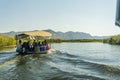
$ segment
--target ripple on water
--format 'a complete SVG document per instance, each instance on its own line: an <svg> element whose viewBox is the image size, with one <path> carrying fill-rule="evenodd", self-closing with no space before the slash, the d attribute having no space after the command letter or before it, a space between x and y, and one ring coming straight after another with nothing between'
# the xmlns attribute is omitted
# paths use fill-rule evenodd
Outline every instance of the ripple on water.
<svg viewBox="0 0 120 80"><path fill-rule="evenodd" d="M64 48L63 47L63 52L57 51L53 51L58 53L54 54L51 54L42 56L38 54L32 55L27 55L23 56L17 55L13 52L5 52L4 54L0 54L0 80L118 80L120 79L119 74L120 76L120 69L119 65L117 66L114 64L110 61L117 61L115 60L116 56L112 55L112 53L106 53L113 48L110 47L112 46L101 44L103 45L98 45L101 43L97 43L91 44L93 43L88 44L86 43L78 45L80 43L75 44L72 44L68 43L69 45L68 47L66 42L67 49L68 49L69 46L73 46L70 49L74 48L75 46L79 47L80 46L82 48L77 54L77 51L73 52L75 51L70 52L70 50L67 50L64 52ZM119 55L118 52L114 53L114 51L112 52L117 55ZM99 49L101 48L105 47L104 48L106 49ZM57 43L57 48L59 48L58 45ZM80 48L78 49L74 49L76 50L79 50ZM112 63L110 64L109 64L110 62ZM92 51L91 49L92 46ZM109 57L111 58L106 58ZM63 43L62 45L64 45ZM95 51L96 50L98 51ZM12 53L14 54L11 54ZM77 55L78 54L80 55ZM103 59L105 60L102 60ZM101 60L103 61L100 61Z"/></svg>

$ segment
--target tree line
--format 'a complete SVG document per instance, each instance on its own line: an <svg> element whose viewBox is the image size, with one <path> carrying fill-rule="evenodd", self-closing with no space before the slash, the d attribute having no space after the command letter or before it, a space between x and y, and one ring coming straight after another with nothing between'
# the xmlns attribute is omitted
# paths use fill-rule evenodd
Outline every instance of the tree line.
<svg viewBox="0 0 120 80"><path fill-rule="evenodd" d="M81 39L69 40L55 39L47 39L47 42L50 43L56 43L69 42L102 42L104 40L100 39ZM16 41L15 38L7 36L3 34L0 34L0 47L7 46L16 45ZM26 39L24 40L23 38L23 41L28 41Z"/></svg>
<svg viewBox="0 0 120 80"><path fill-rule="evenodd" d="M9 46L17 44L16 43L15 39L12 37L7 36L3 34L0 34L0 47Z"/></svg>
<svg viewBox="0 0 120 80"><path fill-rule="evenodd" d="M104 44L105 43L113 44L120 45L120 35L116 35L114 36L113 36L109 38L103 40Z"/></svg>
<svg viewBox="0 0 120 80"><path fill-rule="evenodd" d="M51 43L55 43L68 42L102 42L102 39L81 39L69 40L56 39L48 39L47 42Z"/></svg>

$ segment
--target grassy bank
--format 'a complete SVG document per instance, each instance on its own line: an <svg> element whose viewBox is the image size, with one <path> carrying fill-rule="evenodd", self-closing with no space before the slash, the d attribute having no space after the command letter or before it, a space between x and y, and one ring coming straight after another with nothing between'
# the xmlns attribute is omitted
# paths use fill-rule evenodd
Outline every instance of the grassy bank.
<svg viewBox="0 0 120 80"><path fill-rule="evenodd" d="M15 39L12 37L7 36L2 34L0 34L0 47L10 47L15 45L16 43Z"/></svg>
<svg viewBox="0 0 120 80"><path fill-rule="evenodd" d="M113 36L109 38L103 40L104 44L105 43L113 44L120 45L120 35L116 35L114 36Z"/></svg>
<svg viewBox="0 0 120 80"><path fill-rule="evenodd" d="M55 43L68 42L102 42L104 40L98 39L81 39L71 40L67 40L55 39L51 39L46 41L50 43Z"/></svg>

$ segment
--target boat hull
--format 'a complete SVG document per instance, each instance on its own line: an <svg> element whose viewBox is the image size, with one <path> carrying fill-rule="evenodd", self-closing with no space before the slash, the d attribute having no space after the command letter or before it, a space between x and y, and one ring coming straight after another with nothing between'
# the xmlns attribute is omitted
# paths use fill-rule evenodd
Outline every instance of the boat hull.
<svg viewBox="0 0 120 80"><path fill-rule="evenodd" d="M21 52L17 53L20 55L24 55L35 54L47 54L49 52L47 51L41 51L39 52Z"/></svg>

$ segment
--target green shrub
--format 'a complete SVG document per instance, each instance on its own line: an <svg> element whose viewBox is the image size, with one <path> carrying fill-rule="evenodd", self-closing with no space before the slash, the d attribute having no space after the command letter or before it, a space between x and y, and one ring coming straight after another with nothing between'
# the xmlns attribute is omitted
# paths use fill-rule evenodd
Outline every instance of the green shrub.
<svg viewBox="0 0 120 80"><path fill-rule="evenodd" d="M0 47L3 46L15 45L16 43L15 39L12 37L7 36L2 34L0 34Z"/></svg>
<svg viewBox="0 0 120 80"><path fill-rule="evenodd" d="M107 39L104 39L103 41L104 43L115 44L120 45L120 35L116 35L111 37Z"/></svg>

